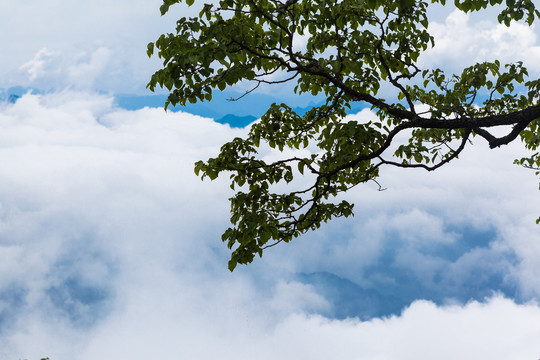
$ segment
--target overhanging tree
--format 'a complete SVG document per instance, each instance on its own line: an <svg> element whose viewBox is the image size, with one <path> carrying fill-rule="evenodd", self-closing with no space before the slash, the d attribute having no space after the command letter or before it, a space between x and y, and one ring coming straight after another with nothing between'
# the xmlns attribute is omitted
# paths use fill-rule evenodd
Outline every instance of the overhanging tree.
<svg viewBox="0 0 540 360"><path fill-rule="evenodd" d="M221 237L232 251L229 269L248 263L265 249L283 241L287 242L333 218L352 215L353 205L345 201L335 202L335 196L359 184L376 180L382 166L434 170L450 162L466 149L474 136L483 138L492 149L520 138L527 152L515 163L535 169L540 168L540 154L536 151L540 143L540 79L528 79L528 72L521 62L503 65L497 60L474 64L458 74L447 75L440 69L421 69L417 63L418 57L435 43L429 32L428 2L413 0L222 0L203 5L198 16L178 20L175 34L165 34L147 47L149 57L157 50L164 66L152 76L148 86L152 92L158 85L171 91L164 107L211 100L214 89L222 90L241 82L252 83L251 91L262 84L281 84L293 81L295 93L323 94L327 101L301 115L285 104L273 104L257 123L253 124L247 137L234 139L223 146L218 156L195 164L195 174L215 180L222 173L230 174L231 188L240 188L231 199L231 226ZM455 6L463 12L481 11L492 6L500 6L499 22L509 26L512 21L523 21L530 25L540 14L531 0L455 0ZM274 149L302 149L313 143L318 148L307 156L297 155L270 162L262 159L257 150L266 143ZM377 114L378 121L343 121L351 102L363 102ZM164 0L160 13L165 14L171 5L184 2L191 7L195 0ZM308 186L297 188L293 180L296 175L312 179ZM396 135L406 133L409 141L395 145ZM287 192L276 191L276 184L289 183ZM377 94L382 85L385 90L386 99ZM505 135L497 135L496 127L505 129ZM431 0L431 3L445 4L445 0Z"/></svg>

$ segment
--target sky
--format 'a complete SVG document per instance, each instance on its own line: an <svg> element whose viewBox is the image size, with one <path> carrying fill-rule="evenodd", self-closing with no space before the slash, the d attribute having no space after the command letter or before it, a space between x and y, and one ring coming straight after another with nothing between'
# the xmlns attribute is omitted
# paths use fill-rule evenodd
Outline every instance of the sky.
<svg viewBox="0 0 540 360"><path fill-rule="evenodd" d="M175 18L189 14L182 6L173 7L166 17L159 16L160 0L77 1L57 0L0 1L3 52L0 58L0 88L5 96L13 87L32 88L14 102L0 101L0 360L41 359L61 360L178 358L185 359L415 359L540 359L540 228L534 221L540 214L540 193L534 173L511 163L525 152L520 142L492 151L479 138L460 159L431 174L421 170L383 169L380 180L386 190L381 192L369 183L348 193L348 200L355 203L355 217L333 221L318 231L268 251L248 266L239 266L232 274L227 270L228 250L219 237L228 226L230 189L226 180L202 181L193 174L193 162L215 156L223 143L249 130L220 124L208 115L165 111L160 107L121 108L118 95L147 95L145 85L160 61L146 58L146 44L174 27ZM515 23L509 29L495 23L495 16L469 16L447 9L436 8L430 29L436 37L436 47L420 59L420 65L456 71L476 61L498 58L503 62L523 60L532 77L540 75L540 30ZM262 88L256 99L283 98L298 107L313 101ZM238 115L257 115L249 96L225 111ZM348 116L362 120L374 115L366 109ZM276 156L267 149L264 156Z"/></svg>

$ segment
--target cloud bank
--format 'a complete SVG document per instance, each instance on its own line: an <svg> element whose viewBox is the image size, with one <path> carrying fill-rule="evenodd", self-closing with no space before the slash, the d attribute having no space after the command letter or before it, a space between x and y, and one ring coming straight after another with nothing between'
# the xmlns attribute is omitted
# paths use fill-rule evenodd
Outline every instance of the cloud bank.
<svg viewBox="0 0 540 360"><path fill-rule="evenodd" d="M229 254L219 237L228 224L228 184L222 178L212 183L202 182L193 175L193 162L216 155L222 143L246 132L201 117L154 108L130 111L118 108L112 98L95 92L141 92L158 62L146 59L145 46L163 32L173 30L175 17L187 16L179 6L167 18L159 18L160 0L71 2L30 0L12 7L0 2L0 20L9 30L0 35L10 56L2 60L0 87L23 85L52 91L47 95L25 95L14 104L0 103L0 359L140 359L177 357L203 359L341 358L346 359L532 359L540 357L540 277L540 236L534 221L540 213L538 181L531 172L511 164L513 159L523 154L519 144L491 151L481 139L457 161L432 174L414 170L384 169L381 180L386 192L369 185L354 190L348 199L356 203L354 219L334 221L320 231L266 252L263 258L230 274L225 268ZM524 60L532 73L538 71L537 29L514 24L510 29L455 12L442 22L431 24L438 46L422 58L423 64L457 71L473 62L496 58L506 61ZM350 118L373 116L367 110Z"/></svg>
<svg viewBox="0 0 540 360"><path fill-rule="evenodd" d="M3 130L0 145L0 358L103 359L126 358L138 359L175 357L205 359L291 358L396 359L478 359L528 359L540 356L540 309L535 303L540 291L538 280L540 247L535 219L539 212L537 182L533 174L510 163L520 152L519 146L492 151L479 141L474 150L435 174L387 169L383 174L384 193L365 185L349 195L356 204L356 217L351 220L334 222L319 232L267 252L263 258L230 274L226 269L228 251L218 238L227 225L230 190L226 181L202 182L193 175L193 162L215 155L222 143L245 132L196 116L148 108L132 112L116 108L111 97L84 92L65 92L46 95L25 95L14 104L1 104L0 123ZM361 298L340 298L329 288L341 293L347 286L315 281L325 273L353 283L362 290L376 290L384 299L399 294L406 305L387 317L360 316L366 305Z"/></svg>
<svg viewBox="0 0 540 360"><path fill-rule="evenodd" d="M149 60L146 55L146 46L162 34L174 31L176 18L197 15L198 3L191 7L180 5L172 6L168 15L161 17L159 11L162 0L131 0L80 2L30 0L14 4L4 1L0 6L0 20L8 30L0 34L5 53L10 55L3 58L0 70L0 89L18 85L50 90L76 89L116 93L142 94L151 75L162 63L155 57ZM435 20L430 23L430 29L436 40L436 47L421 58L421 65L440 67L455 72L461 72L462 68L478 61L498 59L504 62L523 60L532 73L540 73L539 63L538 26L529 27L520 23L514 23L508 28L496 22L496 13L492 11L469 15L456 11L449 13L450 6L444 8L433 6L431 14ZM286 98L304 105L309 101L291 95L291 87L267 88L263 86L260 91ZM252 88L244 83L236 88L240 92Z"/></svg>
<svg viewBox="0 0 540 360"><path fill-rule="evenodd" d="M0 87L5 88L18 85L35 87L45 90L61 90L67 87L79 89L90 86L93 90L120 93L142 93L150 76L160 65L157 59L149 60L146 54L147 43L156 40L160 34L174 29L176 19L187 15L185 10L178 6L171 9L171 14L161 18L159 10L162 0L121 0L113 2L101 0L89 2L54 0L48 1L34 0L14 3L5 1L0 2L0 20L6 30L0 34L0 39L5 46L3 52L8 55L2 58L0 72ZM48 70L46 75L40 70Z"/></svg>
<svg viewBox="0 0 540 360"><path fill-rule="evenodd" d="M540 73L539 61L540 57L540 47L537 42L538 36L537 23L530 27L524 23L512 22L509 27L496 23L496 14L486 18L483 13L467 14L455 9L446 18L443 22L432 22L429 26L429 30L435 39L435 46L422 56L420 63L424 66L438 67L460 73L464 67L472 65L477 62L499 60L503 63L509 63L523 60L524 65L531 71L531 75Z"/></svg>

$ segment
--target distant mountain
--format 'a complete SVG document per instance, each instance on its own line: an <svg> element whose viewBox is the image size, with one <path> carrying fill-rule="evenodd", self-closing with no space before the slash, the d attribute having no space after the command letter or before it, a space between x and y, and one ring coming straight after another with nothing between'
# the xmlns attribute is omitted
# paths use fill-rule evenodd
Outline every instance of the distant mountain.
<svg viewBox="0 0 540 360"><path fill-rule="evenodd" d="M14 104L21 96L13 94L12 94L8 96L8 100L6 100L10 103Z"/></svg>
<svg viewBox="0 0 540 360"><path fill-rule="evenodd" d="M245 127L263 115L272 103L288 102L269 95L261 94L250 94L243 98L239 99L242 95L235 92L225 91L213 93L213 98L211 102L200 102L183 106L169 107L173 111L182 111L201 116L215 119L220 123L226 123L234 127ZM115 96L116 105L127 110L137 110L146 107L163 107L168 95L137 95L121 94ZM313 107L321 105L323 103L312 103L306 107L293 107L294 111L301 115L303 115ZM357 113L366 107L359 103L357 106L353 106L346 113Z"/></svg>
<svg viewBox="0 0 540 360"><path fill-rule="evenodd" d="M5 91L8 96L13 95L17 97L20 97L25 94L31 91L34 93L42 93L42 91L35 89L33 89L28 87L16 86L15 86L10 88Z"/></svg>
<svg viewBox="0 0 540 360"><path fill-rule="evenodd" d="M243 128L247 126L256 120L258 119L254 116L249 115L245 116L237 116L232 114L228 114L228 115L216 120L215 121L222 124L229 124L231 127L236 128Z"/></svg>
<svg viewBox="0 0 540 360"><path fill-rule="evenodd" d="M42 93L38 90L19 86L17 86L6 89L0 89L0 101L12 103L12 104L16 102L20 97L30 91L34 93Z"/></svg>
<svg viewBox="0 0 540 360"><path fill-rule="evenodd" d="M253 94L241 99L237 99L242 95L237 93L225 91L213 93L213 98L211 102L198 102L194 104L189 103L184 106L176 106L170 109L174 111L182 111L201 116L216 119L221 119L228 115L233 114L238 117L244 117L249 116L259 118L268 108L273 102L280 102L278 99L268 95L260 94ZM135 110L147 107L163 107L168 95L137 95L121 94L115 96L116 103L120 107L129 110Z"/></svg>
<svg viewBox="0 0 540 360"><path fill-rule="evenodd" d="M198 102L194 104L189 103L184 106L168 107L173 111L182 111L201 116L215 119L216 123L229 124L231 127L240 128L247 126L264 114L271 104L276 103L287 102L286 100L280 99L269 95L253 93L241 98L242 94L225 90L224 92L214 92L212 102ZM145 107L162 108L167 98L166 94L156 95L143 95L119 94L114 96L116 106L128 110L138 110ZM8 89L0 89L0 101L14 103L23 95L29 92L36 94L42 94L51 92L27 87L16 86ZM309 106L302 107L298 106L293 108L299 115L303 115L313 107L321 105L323 103L310 103ZM351 108L347 113L356 113L362 110L364 107L357 106Z"/></svg>

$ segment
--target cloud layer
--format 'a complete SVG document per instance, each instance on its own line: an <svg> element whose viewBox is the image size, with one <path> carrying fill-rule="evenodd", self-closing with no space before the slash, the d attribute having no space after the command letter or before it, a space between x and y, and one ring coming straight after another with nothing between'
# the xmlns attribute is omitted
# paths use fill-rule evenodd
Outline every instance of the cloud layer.
<svg viewBox="0 0 540 360"><path fill-rule="evenodd" d="M102 359L125 358L141 359L173 357L206 359L289 358L399 359L461 358L526 359L539 357L540 309L533 301L540 292L538 281L540 246L534 220L540 210L534 175L511 164L512 158L519 155L519 147L490 151L481 142L459 161L434 174L387 169L383 174L384 193L365 185L350 195L357 204L355 219L335 222L316 233L267 252L263 258L230 274L226 269L228 252L218 238L227 224L229 190L226 181L202 182L193 175L193 162L215 155L221 143L245 132L185 113L166 113L161 109L123 110L114 107L112 98L89 93L66 92L47 95L26 95L13 104L1 104L0 159L0 358ZM402 294L407 302L427 298L438 302L418 301L389 318L335 320L354 314L363 304L341 315L335 306L351 306L355 299L340 303L324 288L297 275L325 272L348 280L364 289L375 289L382 294Z"/></svg>
<svg viewBox="0 0 540 360"><path fill-rule="evenodd" d="M172 6L169 13L161 18L159 11L162 0L131 0L80 2L30 0L14 4L5 1L0 4L0 20L8 30L0 34L5 53L10 55L3 58L0 70L0 88L22 85L47 90L62 90L66 88L81 90L94 90L113 93L131 93L142 94L151 75L161 64L156 57L149 60L146 55L146 47L149 42L154 41L163 33L174 32L176 18L196 15L199 3L189 8L183 5ZM537 43L538 31L537 26L530 27L517 22L508 28L496 23L496 13L492 11L469 15L456 11L447 14L452 5L442 8L434 5L431 14L435 20L430 23L430 29L436 40L436 47L421 58L421 65L440 67L458 73L463 67L470 66L473 62L498 59L504 62L523 60L533 75L540 72L539 64L540 48ZM268 94L291 98L290 87L284 86L260 89ZM241 92L249 88L240 86L236 88ZM307 99L297 100L302 103L304 107Z"/></svg>
<svg viewBox="0 0 540 360"><path fill-rule="evenodd" d="M531 172L511 164L524 150L517 144L491 151L480 138L459 160L433 173L386 168L382 173L383 193L368 184L348 194L356 206L354 219L334 221L319 231L266 252L263 258L230 274L225 268L229 254L219 237L228 224L230 190L225 179L203 183L193 175L193 162L215 155L223 142L246 133L198 116L149 108L131 112L117 108L112 98L96 92L140 93L158 62L146 59L145 44L173 28L175 17L190 15L174 6L170 15L161 19L158 10L161 0L133 0L78 2L29 0L12 5L0 1L0 19L8 30L1 34L7 55L2 60L0 87L24 85L53 91L47 95L25 95L14 104L0 104L0 359L147 359L151 358L238 359L310 358L315 359L532 359L540 357L540 277L540 236L534 221L540 214L538 180ZM430 23L438 46L422 58L423 64L458 71L472 62L496 58L506 61L524 60L533 74L540 72L536 29L515 24L508 28L454 11L445 21ZM366 110L350 118L374 116Z"/></svg>
<svg viewBox="0 0 540 360"><path fill-rule="evenodd" d="M0 2L0 20L6 30L0 35L0 39L5 46L3 52L10 55L1 59L2 65L0 71L0 87L6 88L12 86L20 85L36 87L45 90L53 89L61 90L65 88L86 89L90 87L95 90L119 93L141 93L153 72L157 69L159 62L155 59L149 60L146 54L146 46L148 42L155 41L160 34L174 29L175 19L187 14L179 7L172 8L170 15L161 18L159 10L162 0L121 0L113 2L98 0L89 2L54 0L48 1L31 0L14 3L4 1Z"/></svg>
<svg viewBox="0 0 540 360"><path fill-rule="evenodd" d="M435 47L427 52L422 58L421 65L448 69L456 72L477 62L499 60L503 63L509 63L519 61L523 61L526 67L536 74L540 73L539 61L540 57L540 47L537 42L538 35L537 24L530 27L524 23L513 22L509 27L496 23L496 15L485 17L484 13L466 14L458 10L454 10L446 18L444 22L434 22L430 24L429 31L435 38Z"/></svg>

